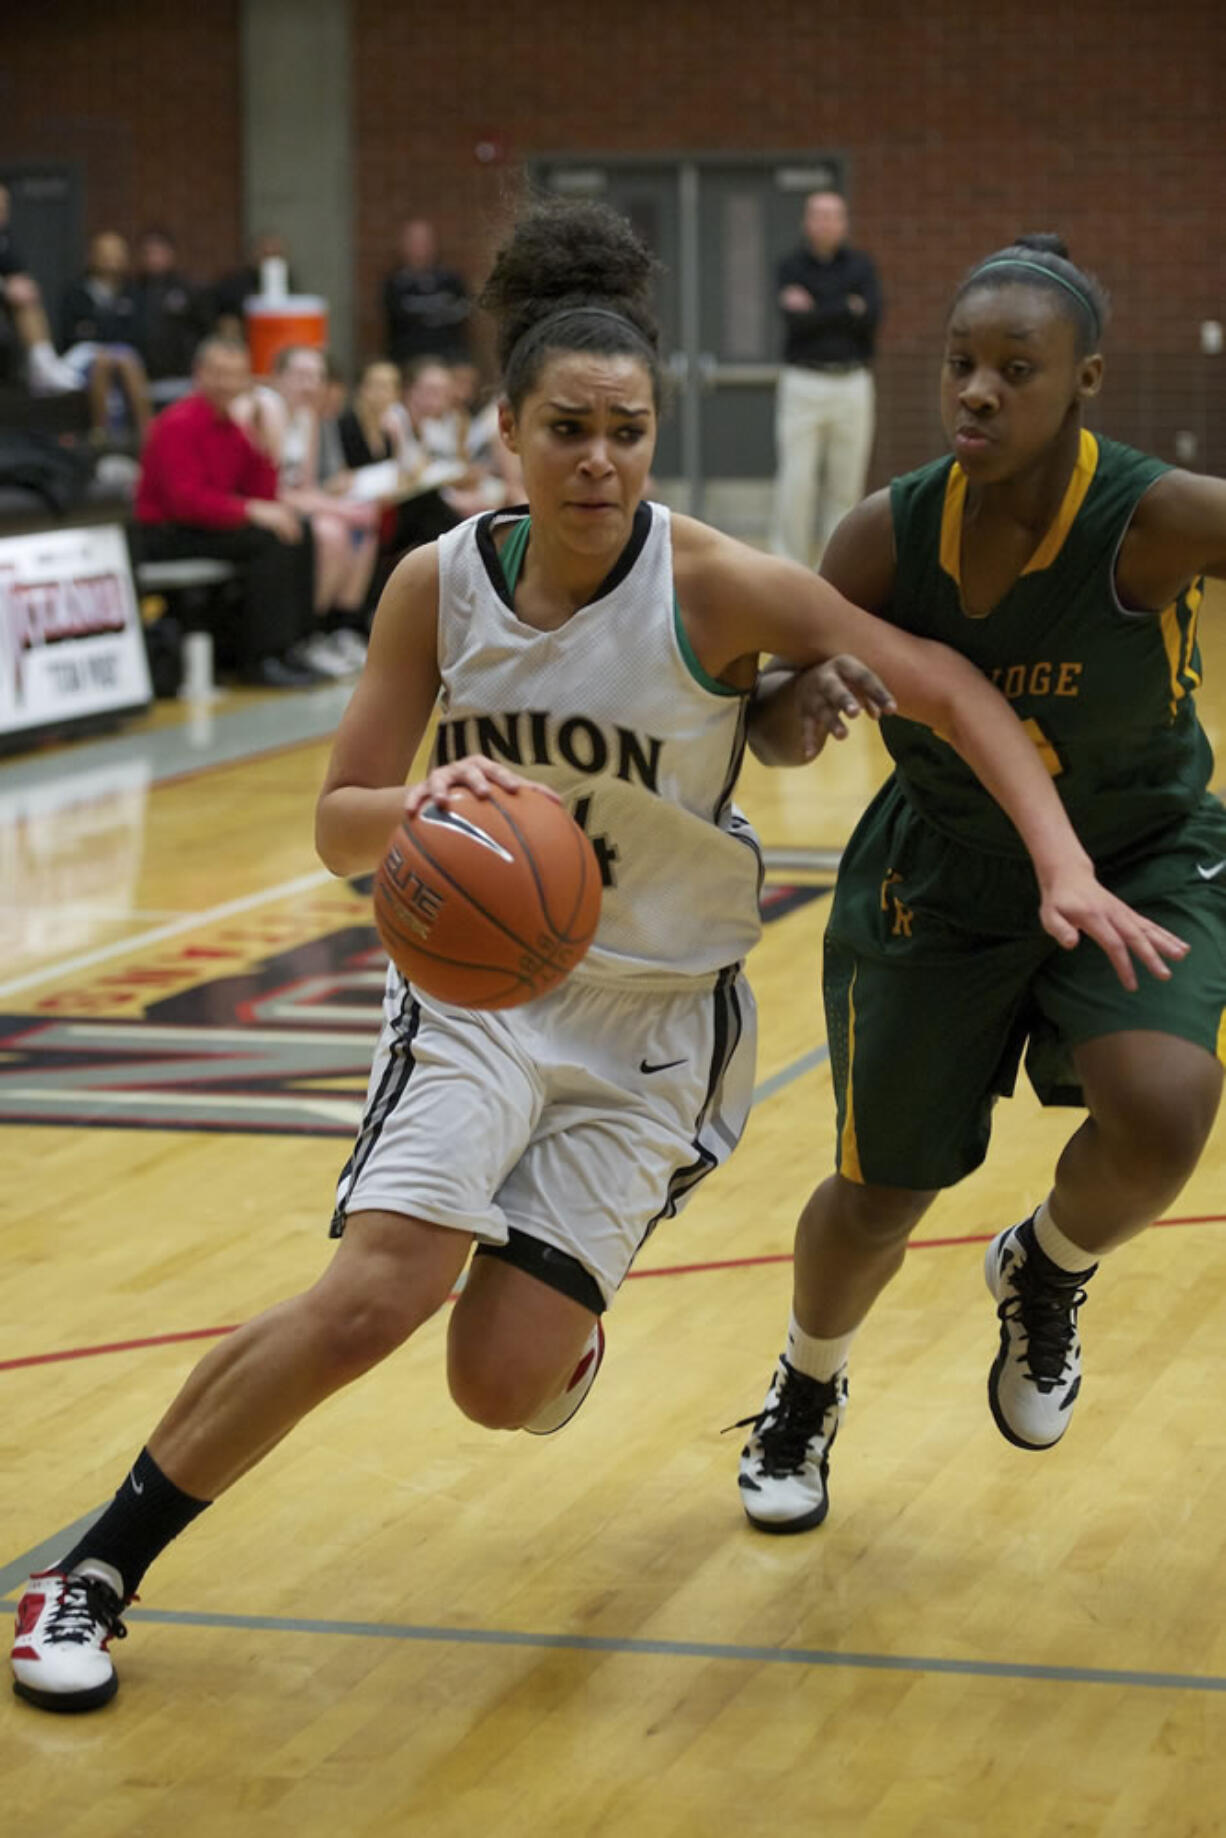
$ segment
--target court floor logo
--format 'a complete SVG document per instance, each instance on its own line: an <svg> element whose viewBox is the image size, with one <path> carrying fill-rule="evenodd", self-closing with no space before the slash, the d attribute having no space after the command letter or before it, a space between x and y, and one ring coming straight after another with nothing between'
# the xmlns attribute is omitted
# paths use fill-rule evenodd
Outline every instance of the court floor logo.
<svg viewBox="0 0 1226 1838"><path fill-rule="evenodd" d="M148 1003L135 1018L65 1012L0 1017L0 1123L350 1138L360 1119L373 1050L381 1022L386 959L372 926L360 923L281 951L241 971L197 982ZM825 894L827 886L768 886L762 897L763 917L769 922Z"/></svg>

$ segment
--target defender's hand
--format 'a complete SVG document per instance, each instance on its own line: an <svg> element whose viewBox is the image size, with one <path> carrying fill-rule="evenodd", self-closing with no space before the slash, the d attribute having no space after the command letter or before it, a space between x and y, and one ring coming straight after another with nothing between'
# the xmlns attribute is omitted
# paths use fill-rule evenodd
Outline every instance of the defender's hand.
<svg viewBox="0 0 1226 1838"><path fill-rule="evenodd" d="M1082 870L1060 878L1042 892L1040 919L1045 930L1066 950L1074 949L1083 935L1095 941L1107 955L1121 984L1131 992L1138 987L1133 961L1134 956L1156 979L1168 980L1171 973L1165 960L1181 961L1190 949L1186 941L1139 913L1102 886L1091 871Z"/></svg>
<svg viewBox="0 0 1226 1838"><path fill-rule="evenodd" d="M847 722L864 712L873 720L894 712L896 705L891 694L875 673L854 656L843 654L799 673L796 682L804 758L812 759L820 752L828 735L841 740L849 733Z"/></svg>

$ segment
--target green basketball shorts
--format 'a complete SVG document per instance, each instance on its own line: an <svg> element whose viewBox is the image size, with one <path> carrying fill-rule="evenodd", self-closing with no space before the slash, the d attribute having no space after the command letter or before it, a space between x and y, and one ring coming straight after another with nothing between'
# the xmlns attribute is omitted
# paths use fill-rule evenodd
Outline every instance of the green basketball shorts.
<svg viewBox="0 0 1226 1838"><path fill-rule="evenodd" d="M951 1186L980 1164L987 1150L994 1101L1012 1093L1023 1056L1032 1086L1044 1105L1084 1103L1072 1053L1079 1045L1117 1032L1140 1029L1165 1033L1218 1052L1226 990L1226 810L1210 796L1174 826L1097 866L1102 883L1135 908L1187 940L1192 949L1164 983L1138 966L1139 989L1125 991L1100 946L1084 938L1070 953L1057 946L1039 925L1037 884L1029 860L996 857L955 842L921 818L892 779L865 813L843 859L825 943L824 996L838 1115L840 1172L855 1181L921 1190Z"/></svg>

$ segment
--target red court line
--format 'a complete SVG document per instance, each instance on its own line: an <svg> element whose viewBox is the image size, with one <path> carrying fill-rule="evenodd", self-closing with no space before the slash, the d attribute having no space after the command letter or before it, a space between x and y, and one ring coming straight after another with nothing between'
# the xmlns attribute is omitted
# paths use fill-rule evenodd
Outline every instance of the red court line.
<svg viewBox="0 0 1226 1838"><path fill-rule="evenodd" d="M222 1337L235 1331L237 1324L182 1331L10 1359L0 1360L0 1372L127 1351ZM793 1260L791 1253L777 1253L632 1270L628 1280L678 1276L789 1263ZM994 1232L910 1241L910 1251L990 1242ZM1154 1228L1226 1223L1226 1213L1165 1218L1153 1222Z"/></svg>

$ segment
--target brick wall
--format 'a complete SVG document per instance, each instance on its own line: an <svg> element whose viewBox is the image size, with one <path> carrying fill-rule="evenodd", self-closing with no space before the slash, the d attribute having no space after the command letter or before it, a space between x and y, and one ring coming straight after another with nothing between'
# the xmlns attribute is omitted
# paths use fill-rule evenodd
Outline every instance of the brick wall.
<svg viewBox="0 0 1226 1838"><path fill-rule="evenodd" d="M541 152L837 148L849 159L854 234L879 260L890 302L880 364L881 420L873 473L880 477L928 456L940 442L935 416L935 349L950 288L968 264L1024 227L1057 228L1115 295L1108 387L1098 425L1171 456L1176 431L1195 433L1200 463L1226 474L1226 359L1199 356L1199 322L1226 318L1225 163L1221 108L1226 67L1226 7L1218 0L1176 0L1166 8L1130 0L1032 0L1027 8L996 0L638 0L595 12L558 0L499 6L492 0L351 0L359 352L379 346L378 286L403 216L421 212L437 220L446 251L476 279L498 234L517 161ZM175 8L156 0L64 0L6 23L0 69L0 160L38 156L79 162L84 173L87 229L165 219L178 233L188 268L204 276L232 263L241 235L238 0ZM504 157L482 164L474 149L492 139Z"/></svg>
<svg viewBox="0 0 1226 1838"><path fill-rule="evenodd" d="M879 259L889 300L880 372L881 418L874 473L883 477L936 451L935 350L950 289L967 266L1023 229L1056 228L1115 296L1108 389L1098 425L1171 456L1177 429L1198 434L1200 463L1226 473L1226 359L1199 356L1199 322L1226 318L1226 150L1221 115L1226 68L1226 7L1218 0L1179 0L1167 8L1129 0L1030 0L925 0L628 0L594 13L557 0L501 9L484 0L451 0L446 9L396 0L353 0L359 348L378 343L377 288L401 216L418 211L436 218L448 252L476 277L486 262L513 161L543 152L828 148L844 151L850 164L854 236ZM473 150L481 139L495 139L508 163L483 166Z"/></svg>
<svg viewBox="0 0 1226 1838"><path fill-rule="evenodd" d="M186 270L205 278L237 263L240 245L240 104L236 0L208 0L208 5L177 5L161 0L56 0L8 10L0 44L0 162L45 159L77 166L83 182L86 233L113 227L134 238L148 223L164 224L176 234Z"/></svg>

